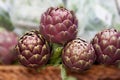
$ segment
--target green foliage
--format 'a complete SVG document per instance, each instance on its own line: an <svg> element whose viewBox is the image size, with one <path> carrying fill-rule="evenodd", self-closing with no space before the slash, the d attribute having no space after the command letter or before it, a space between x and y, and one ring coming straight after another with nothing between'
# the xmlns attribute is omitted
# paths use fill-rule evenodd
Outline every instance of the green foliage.
<svg viewBox="0 0 120 80"><path fill-rule="evenodd" d="M117 24L113 27L117 30L120 31L120 24Z"/></svg>
<svg viewBox="0 0 120 80"><path fill-rule="evenodd" d="M13 30L14 28L10 19L9 13L6 11L4 11L1 7L0 9L0 27L3 27L7 29L8 30Z"/></svg>
<svg viewBox="0 0 120 80"><path fill-rule="evenodd" d="M6 29L4 29L4 28L0 26L0 32Z"/></svg>

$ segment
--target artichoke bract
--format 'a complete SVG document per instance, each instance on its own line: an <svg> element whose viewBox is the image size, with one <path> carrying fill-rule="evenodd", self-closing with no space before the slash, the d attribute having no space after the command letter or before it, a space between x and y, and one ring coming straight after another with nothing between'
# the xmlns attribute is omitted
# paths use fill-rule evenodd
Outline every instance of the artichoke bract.
<svg viewBox="0 0 120 80"><path fill-rule="evenodd" d="M58 8L54 8L53 7L49 8L46 12L43 13L41 17L40 28L40 32L45 38L47 40L50 42L62 44L64 44L69 41L75 38L77 33L78 23L78 21L76 17L73 12L66 9L62 7Z"/></svg>
<svg viewBox="0 0 120 80"><path fill-rule="evenodd" d="M5 64L12 64L16 59L17 55L14 50L15 45L16 47L17 42L18 38L17 40L18 37L16 33L5 30L1 30L0 33L0 63Z"/></svg>
<svg viewBox="0 0 120 80"><path fill-rule="evenodd" d="M97 62L99 63L108 65L113 64L118 64L116 63L120 62L120 32L119 32L116 30L112 28L110 29L106 29L96 34L92 41L93 47L94 45L95 52L97 56Z"/></svg>
<svg viewBox="0 0 120 80"><path fill-rule="evenodd" d="M94 62L96 58L95 52L93 48L92 44L90 44L85 41L81 39L77 38L78 39L75 39L68 43L67 44L64 48L62 52L62 61L66 68L70 69L71 70L76 72L80 72L89 69L87 68L91 68L90 67Z"/></svg>
<svg viewBox="0 0 120 80"><path fill-rule="evenodd" d="M18 44L16 47L16 51L19 55L18 56L20 63L27 67L33 68L37 68L42 66L46 64L50 57L51 53L51 49L48 43L42 36L38 31L35 30L33 31L28 32L19 39Z"/></svg>

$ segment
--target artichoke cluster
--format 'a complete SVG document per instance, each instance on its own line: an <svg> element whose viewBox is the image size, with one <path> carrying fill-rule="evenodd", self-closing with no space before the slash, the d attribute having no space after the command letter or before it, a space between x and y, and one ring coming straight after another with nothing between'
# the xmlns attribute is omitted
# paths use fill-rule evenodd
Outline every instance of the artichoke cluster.
<svg viewBox="0 0 120 80"><path fill-rule="evenodd" d="M53 47L49 44L55 43L61 45L63 45L72 40L76 38L78 25L78 21L74 13L75 12L70 11L65 8L61 7L60 8L56 8L50 7L52 8L48 8L48 10L42 14L40 24L39 31L35 30L34 31L30 31L23 35L19 40L17 45L16 46L16 53L18 53L18 58L20 63L27 67L33 68L40 67L48 63L49 61L51 56L53 56L53 53L51 53L58 50L52 49ZM55 53L62 52L63 51L57 51L59 52L55 52ZM62 53L58 54L59 55L62 55L60 54Z"/></svg>
<svg viewBox="0 0 120 80"><path fill-rule="evenodd" d="M42 14L40 21L39 31L36 30L30 31L25 34L21 37L20 38L17 45L16 46L16 53L18 53L18 56L20 63L27 67L34 68L42 67L43 65L50 64L50 59L52 59L56 58L56 56L61 58L61 61L65 68L72 70L70 71L80 72L89 69L94 63L96 61L102 64L115 64L120 62L120 32L114 29L106 29L96 34L91 43L89 43L82 39L76 37L78 30L78 21L74 13L74 12L68 10L62 7L58 8L56 8L50 7L52 8L48 8L48 10ZM54 48L52 44L55 44L53 43L61 45L63 48L64 49L59 48L55 48L58 50L52 49ZM56 54L52 53L57 50ZM50 57L55 56L52 58ZM60 50L62 51L57 51Z"/></svg>

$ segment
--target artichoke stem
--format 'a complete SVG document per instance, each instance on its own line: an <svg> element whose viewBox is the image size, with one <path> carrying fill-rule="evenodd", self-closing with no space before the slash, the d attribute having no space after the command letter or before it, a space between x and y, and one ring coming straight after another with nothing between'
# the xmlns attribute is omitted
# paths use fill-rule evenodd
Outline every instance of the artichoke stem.
<svg viewBox="0 0 120 80"><path fill-rule="evenodd" d="M54 65L62 63L61 62L61 57L60 57L62 53L63 46L55 43L52 43L52 55L50 59L50 64Z"/></svg>

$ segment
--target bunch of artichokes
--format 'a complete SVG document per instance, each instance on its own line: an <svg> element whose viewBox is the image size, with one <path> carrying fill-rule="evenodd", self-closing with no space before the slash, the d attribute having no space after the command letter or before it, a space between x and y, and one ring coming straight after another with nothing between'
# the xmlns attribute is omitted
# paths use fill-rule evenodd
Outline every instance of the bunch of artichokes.
<svg viewBox="0 0 120 80"><path fill-rule="evenodd" d="M53 61L57 59L55 58L61 57L61 61L62 63L66 68L76 72L80 72L89 69L95 61L105 64L115 64L119 62L120 60L120 32L119 32L114 29L106 29L101 32L97 33L91 43L86 42L86 41L76 37L78 29L78 21L74 13L74 12L68 10L62 7L58 8L50 7L52 8L48 8L48 10L43 13L41 17L40 26L39 25L40 30L39 31L35 30L34 31L30 31L23 35L19 40L17 45L16 46L16 51L18 54L19 62L25 66L33 68L40 67L46 64L51 64L50 61L50 59L55 59L51 61ZM54 45L52 44L57 44L61 45L60 48L53 47Z"/></svg>

